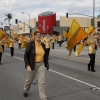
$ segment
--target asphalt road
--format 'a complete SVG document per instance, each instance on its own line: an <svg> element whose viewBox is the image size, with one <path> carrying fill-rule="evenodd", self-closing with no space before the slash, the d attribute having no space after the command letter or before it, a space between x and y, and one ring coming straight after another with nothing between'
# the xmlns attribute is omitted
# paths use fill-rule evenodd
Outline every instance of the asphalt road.
<svg viewBox="0 0 100 100"><path fill-rule="evenodd" d="M74 52L72 54L69 58L68 55L68 51L65 49L64 44L60 48L56 43L55 48L56 49L52 49L51 48L49 61L50 69L48 72L46 69L46 91L48 98L48 100L100 100L100 60L99 62L100 57L100 53L99 48L97 51L95 68L96 72L91 72L87 70L87 64L89 60L88 54L87 51L87 47L85 47L81 54L77 57L75 57ZM34 80L30 89L29 93L29 97L25 98L24 96L23 98L23 87L26 79L27 73L25 68L24 67L23 57L24 53L24 49L18 49L16 45L15 50L14 57L10 57L10 53L9 48L5 48L5 51L2 56L2 65L0 65L0 100L40 100L39 97L37 80L37 76Z"/></svg>

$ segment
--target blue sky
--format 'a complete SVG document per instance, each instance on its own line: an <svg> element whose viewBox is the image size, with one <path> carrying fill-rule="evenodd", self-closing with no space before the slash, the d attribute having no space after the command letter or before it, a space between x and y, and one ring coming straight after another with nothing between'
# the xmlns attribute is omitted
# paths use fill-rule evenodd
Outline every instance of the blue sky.
<svg viewBox="0 0 100 100"><path fill-rule="evenodd" d="M66 16L67 11L70 14L75 13L79 13L88 15L92 16L93 14L93 0L7 0L3 1L5 0L0 0L0 22L3 22L5 24L7 24L7 21L4 22L4 19L6 18L5 14L12 13L13 17L12 21L11 19L11 24L15 24L15 19L17 19L24 22L24 21L28 21L29 17L27 14L23 14L20 12L26 12L30 14L31 18L36 18L38 21L38 14L39 14L46 11L51 11L56 12L56 17L58 21L60 18L60 16ZM99 15L100 13L100 0L95 0L95 16ZM86 16L74 15L69 15L69 17L77 16L84 17Z"/></svg>

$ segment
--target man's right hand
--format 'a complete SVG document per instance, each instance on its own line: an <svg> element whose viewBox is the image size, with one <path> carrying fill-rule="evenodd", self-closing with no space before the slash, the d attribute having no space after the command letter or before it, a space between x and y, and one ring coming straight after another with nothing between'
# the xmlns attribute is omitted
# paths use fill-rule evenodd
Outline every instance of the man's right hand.
<svg viewBox="0 0 100 100"><path fill-rule="evenodd" d="M31 67L29 66L27 66L27 72L31 72Z"/></svg>

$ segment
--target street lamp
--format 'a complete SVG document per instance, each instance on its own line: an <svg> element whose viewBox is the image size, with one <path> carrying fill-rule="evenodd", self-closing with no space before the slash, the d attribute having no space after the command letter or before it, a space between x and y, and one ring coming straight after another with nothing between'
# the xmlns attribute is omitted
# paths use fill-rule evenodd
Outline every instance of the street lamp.
<svg viewBox="0 0 100 100"><path fill-rule="evenodd" d="M78 13L71 13L73 14L69 14L67 15L72 15L76 14L85 16L90 17L94 17L89 15Z"/></svg>
<svg viewBox="0 0 100 100"><path fill-rule="evenodd" d="M30 27L30 14L25 12L22 12L23 15L25 13L29 15L29 29Z"/></svg>
<svg viewBox="0 0 100 100"><path fill-rule="evenodd" d="M30 26L30 14L27 13L26 12L22 12L22 14L26 13L28 15L29 15L29 28Z"/></svg>

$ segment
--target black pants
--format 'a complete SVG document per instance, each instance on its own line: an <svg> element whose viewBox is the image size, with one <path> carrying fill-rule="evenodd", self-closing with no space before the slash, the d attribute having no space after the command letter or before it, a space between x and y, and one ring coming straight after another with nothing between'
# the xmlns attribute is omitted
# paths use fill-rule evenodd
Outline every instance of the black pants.
<svg viewBox="0 0 100 100"><path fill-rule="evenodd" d="M11 56L15 55L14 54L14 48L12 47L10 47Z"/></svg>
<svg viewBox="0 0 100 100"><path fill-rule="evenodd" d="M95 50L97 50L97 46L95 44Z"/></svg>
<svg viewBox="0 0 100 100"><path fill-rule="evenodd" d="M59 43L57 39L57 45Z"/></svg>
<svg viewBox="0 0 100 100"><path fill-rule="evenodd" d="M4 45L2 45L3 51L4 53Z"/></svg>
<svg viewBox="0 0 100 100"><path fill-rule="evenodd" d="M0 62L1 64L2 53L1 51L0 54Z"/></svg>
<svg viewBox="0 0 100 100"><path fill-rule="evenodd" d="M49 58L49 56L50 48L46 48L46 50L48 58Z"/></svg>
<svg viewBox="0 0 100 100"><path fill-rule="evenodd" d="M52 49L54 49L54 43L52 43Z"/></svg>
<svg viewBox="0 0 100 100"><path fill-rule="evenodd" d="M19 47L21 50L21 43L19 43Z"/></svg>
<svg viewBox="0 0 100 100"><path fill-rule="evenodd" d="M90 58L90 60L89 64L92 71L94 70L95 62L95 54L89 54Z"/></svg>
<svg viewBox="0 0 100 100"><path fill-rule="evenodd" d="M59 43L59 47L61 47L62 42L60 40Z"/></svg>
<svg viewBox="0 0 100 100"><path fill-rule="evenodd" d="M76 45L74 48L74 53L76 50Z"/></svg>

